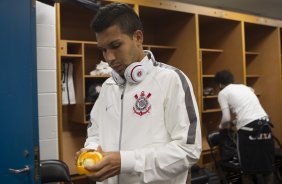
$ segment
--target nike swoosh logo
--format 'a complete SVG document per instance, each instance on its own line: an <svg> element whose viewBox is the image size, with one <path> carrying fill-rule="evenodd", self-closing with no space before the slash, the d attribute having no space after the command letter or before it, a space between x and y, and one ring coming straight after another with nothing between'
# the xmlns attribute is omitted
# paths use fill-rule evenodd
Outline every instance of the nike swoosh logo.
<svg viewBox="0 0 282 184"><path fill-rule="evenodd" d="M114 105L108 105L110 106L106 106L106 111L107 111Z"/></svg>

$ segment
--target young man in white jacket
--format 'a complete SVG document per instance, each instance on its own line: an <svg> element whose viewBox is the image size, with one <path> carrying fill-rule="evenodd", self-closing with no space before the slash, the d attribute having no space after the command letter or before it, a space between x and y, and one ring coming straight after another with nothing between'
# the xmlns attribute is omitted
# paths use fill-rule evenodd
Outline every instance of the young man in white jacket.
<svg viewBox="0 0 282 184"><path fill-rule="evenodd" d="M100 181L104 184L140 184L144 183L163 184L185 184L189 168L199 160L201 149L201 133L199 120L198 109L191 83L185 74L175 68L155 61L153 54L143 50L143 28L138 16L131 7L125 4L115 3L101 8L93 20L91 25L96 34L97 41L105 59L113 69L112 77L106 80L103 85L99 96L91 112L91 122L88 128L88 135L83 150L92 149L100 151L104 156L100 163L86 169L94 173L89 176L93 181Z"/></svg>
<svg viewBox="0 0 282 184"><path fill-rule="evenodd" d="M236 126L238 134L237 138L239 158L241 168L243 175L243 184L250 184L254 183L253 178L258 174L262 175L263 181L259 181L256 183L272 184L274 183L273 178L274 152L274 144L272 136L271 127L272 125L267 114L260 103L259 100L253 90L248 86L241 84L233 84L234 80L233 74L227 70L223 70L216 73L215 78L215 82L219 85L220 91L218 95L218 101L223 114L219 128L224 128L231 120L230 110L236 115Z"/></svg>

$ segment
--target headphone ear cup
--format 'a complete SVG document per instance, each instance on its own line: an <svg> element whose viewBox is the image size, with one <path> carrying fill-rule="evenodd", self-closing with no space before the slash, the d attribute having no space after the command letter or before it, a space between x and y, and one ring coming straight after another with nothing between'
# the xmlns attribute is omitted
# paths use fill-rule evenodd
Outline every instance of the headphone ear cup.
<svg viewBox="0 0 282 184"><path fill-rule="evenodd" d="M124 73L125 78L128 82L133 83L138 83L142 81L145 77L146 75L146 71L145 67L141 64L137 62L130 64L126 69Z"/></svg>
<svg viewBox="0 0 282 184"><path fill-rule="evenodd" d="M125 81L116 71L112 70L111 75L112 73L112 77L117 84L120 85L124 84L125 82Z"/></svg>

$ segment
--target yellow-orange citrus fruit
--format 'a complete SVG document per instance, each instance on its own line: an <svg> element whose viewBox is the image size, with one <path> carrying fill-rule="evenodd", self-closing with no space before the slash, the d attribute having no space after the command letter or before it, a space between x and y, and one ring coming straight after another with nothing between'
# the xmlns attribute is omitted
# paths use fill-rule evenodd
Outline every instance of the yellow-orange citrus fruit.
<svg viewBox="0 0 282 184"><path fill-rule="evenodd" d="M89 175L92 173L89 170L85 169L85 166L90 167L94 165L98 162L103 158L103 155L100 153L96 151L92 151L92 150L90 151L86 151L81 153L78 158L77 161L77 169L79 174L84 174Z"/></svg>

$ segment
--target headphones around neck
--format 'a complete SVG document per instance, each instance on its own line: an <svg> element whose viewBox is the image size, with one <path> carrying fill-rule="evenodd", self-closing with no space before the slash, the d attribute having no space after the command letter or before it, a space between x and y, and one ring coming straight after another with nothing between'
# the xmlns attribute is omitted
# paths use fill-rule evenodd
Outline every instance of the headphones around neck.
<svg viewBox="0 0 282 184"><path fill-rule="evenodd" d="M151 59L150 54L148 54L143 60L139 62L135 62L129 65L126 69L124 73L124 78L119 75L118 73L113 70L112 71L112 76L115 82L119 85L125 84L126 80L127 81L132 84L137 84L144 80L144 79L149 72L153 69L153 62Z"/></svg>

